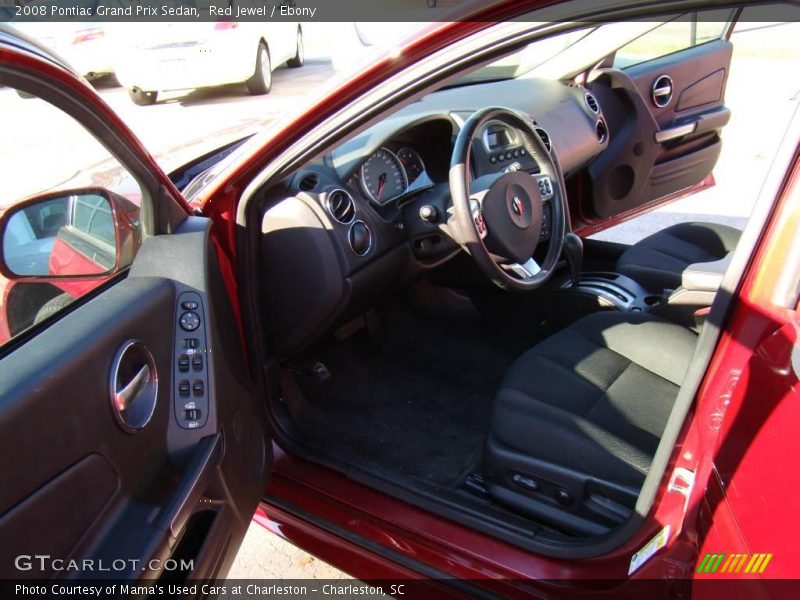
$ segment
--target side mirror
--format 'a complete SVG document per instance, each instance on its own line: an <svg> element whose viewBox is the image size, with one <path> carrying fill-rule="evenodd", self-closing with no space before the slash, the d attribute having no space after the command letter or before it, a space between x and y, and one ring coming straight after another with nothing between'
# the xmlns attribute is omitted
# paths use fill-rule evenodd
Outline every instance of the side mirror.
<svg viewBox="0 0 800 600"><path fill-rule="evenodd" d="M41 195L9 208L0 218L0 271L9 280L30 279L96 278L100 276L109 276L130 263L140 243L139 225L139 207L122 197L102 188L85 188Z"/></svg>

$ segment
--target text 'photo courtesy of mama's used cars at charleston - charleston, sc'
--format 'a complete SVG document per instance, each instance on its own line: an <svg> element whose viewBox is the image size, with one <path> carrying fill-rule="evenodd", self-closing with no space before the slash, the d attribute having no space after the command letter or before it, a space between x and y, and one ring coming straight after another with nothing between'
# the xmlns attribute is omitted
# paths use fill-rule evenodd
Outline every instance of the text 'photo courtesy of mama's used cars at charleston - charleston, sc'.
<svg viewBox="0 0 800 600"><path fill-rule="evenodd" d="M349 0L321 2L241 0L0 0L0 410L0 587L3 597L434 598L796 598L800 592L800 522L796 517L800 367L800 3L794 2L571 0Z"/></svg>

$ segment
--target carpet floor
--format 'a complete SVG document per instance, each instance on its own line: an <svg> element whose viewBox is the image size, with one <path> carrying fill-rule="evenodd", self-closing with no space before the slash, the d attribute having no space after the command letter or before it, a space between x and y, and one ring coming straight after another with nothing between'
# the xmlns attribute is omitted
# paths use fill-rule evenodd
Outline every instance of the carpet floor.
<svg viewBox="0 0 800 600"><path fill-rule="evenodd" d="M483 441L489 429L493 396L505 371L517 355L534 343L529 339L521 340L481 318L451 320L421 316L405 306L393 306L380 312L379 326L370 333L364 330L341 342L331 341L309 353L309 357L326 364L332 377L324 383L309 377L297 376L283 391L295 422L311 444L336 459L364 470L439 486L452 487L478 467Z"/></svg>

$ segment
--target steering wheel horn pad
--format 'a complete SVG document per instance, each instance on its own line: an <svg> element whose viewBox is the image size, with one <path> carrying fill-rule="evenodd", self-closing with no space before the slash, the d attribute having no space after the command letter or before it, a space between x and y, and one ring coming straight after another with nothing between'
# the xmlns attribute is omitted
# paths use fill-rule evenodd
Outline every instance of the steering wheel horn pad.
<svg viewBox="0 0 800 600"><path fill-rule="evenodd" d="M529 259L536 249L541 231L543 210L541 194L535 181L529 174L522 172L514 172L503 175L493 183L482 200L482 212L488 232L485 242L488 249L494 254L511 262L523 263Z"/></svg>

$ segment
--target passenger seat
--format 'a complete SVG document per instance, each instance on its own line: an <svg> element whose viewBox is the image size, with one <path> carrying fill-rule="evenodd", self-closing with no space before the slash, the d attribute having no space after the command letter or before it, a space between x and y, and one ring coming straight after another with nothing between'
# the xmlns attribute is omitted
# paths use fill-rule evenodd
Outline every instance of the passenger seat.
<svg viewBox="0 0 800 600"><path fill-rule="evenodd" d="M625 251L616 263L618 272L631 278L649 290L655 292L660 292L666 289L676 289L681 285L683 272L691 264L714 262L726 258L736 247L742 232L734 227L712 223L693 222L674 225L645 238Z"/></svg>

